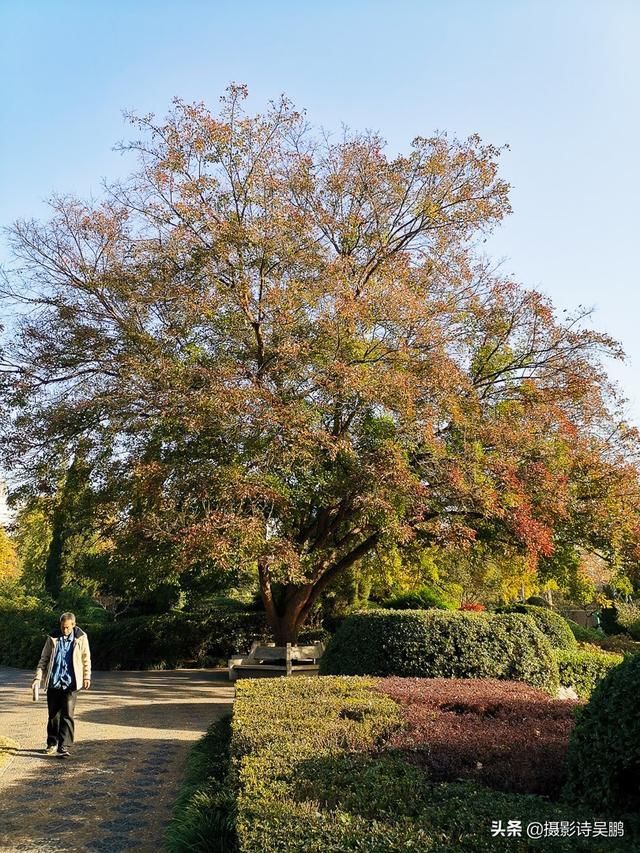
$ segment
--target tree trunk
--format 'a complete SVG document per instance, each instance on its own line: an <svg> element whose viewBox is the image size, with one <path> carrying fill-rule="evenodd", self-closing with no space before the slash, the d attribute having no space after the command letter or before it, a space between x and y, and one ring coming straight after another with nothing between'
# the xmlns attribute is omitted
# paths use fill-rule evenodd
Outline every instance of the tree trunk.
<svg viewBox="0 0 640 853"><path fill-rule="evenodd" d="M312 584L285 589L283 601L277 605L273 598L273 592L270 588L265 596L265 588L262 588L262 596L268 621L273 631L276 646L284 646L288 643L297 644L298 635L306 620L312 605L315 601L318 593Z"/></svg>
<svg viewBox="0 0 640 853"><path fill-rule="evenodd" d="M298 636L321 592L338 576L375 547L380 536L379 532L374 532L345 555L332 564L319 567L316 579L306 584L288 585L284 588L282 596L275 596L267 563L263 561L258 560L258 570L261 592L267 618L274 633L276 645L297 644Z"/></svg>

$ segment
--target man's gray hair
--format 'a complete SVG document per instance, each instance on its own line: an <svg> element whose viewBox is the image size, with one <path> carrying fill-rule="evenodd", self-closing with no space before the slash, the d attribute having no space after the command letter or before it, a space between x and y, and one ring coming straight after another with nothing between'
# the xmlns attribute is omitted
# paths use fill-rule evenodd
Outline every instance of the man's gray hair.
<svg viewBox="0 0 640 853"><path fill-rule="evenodd" d="M60 619L60 624L61 624L66 621L72 621L75 626L76 620L76 619L75 615L71 612L66 612L61 614Z"/></svg>

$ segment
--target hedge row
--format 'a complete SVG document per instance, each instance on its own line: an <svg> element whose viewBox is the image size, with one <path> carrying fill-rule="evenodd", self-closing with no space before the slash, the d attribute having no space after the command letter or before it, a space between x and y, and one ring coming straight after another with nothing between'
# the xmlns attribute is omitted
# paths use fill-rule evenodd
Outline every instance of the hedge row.
<svg viewBox="0 0 640 853"><path fill-rule="evenodd" d="M141 616L96 626L81 621L81 627L88 632L94 669L101 670L138 669L165 669L183 665L204 666L224 662L237 650L247 650L254 639L267 640L271 636L263 613L251 612L244 613L226 610L218 610L203 614L171 613L158 616ZM57 615L44 607L16 608L0 611L0 664L31 669L35 667L46 637L57 625Z"/></svg>
<svg viewBox="0 0 640 853"><path fill-rule="evenodd" d="M409 850L426 850L435 853L458 849L470 853L541 850L564 851L595 850L591 837L551 837L533 841L523 838L491 837L491 822L517 817L525 828L530 821L593 820L597 813L534 796L502 793L469 782L432 783L426 773L395 750L384 751L389 738L403 725L399 707L389 697L378 694L373 679L333 677L323 678L298 678L292 679L239 681L232 723L232 757L238 843L240 853L393 853ZM607 851L634 850L633 842L626 838L620 841L608 840Z"/></svg>
<svg viewBox="0 0 640 853"><path fill-rule="evenodd" d="M190 752L184 779L165 838L164 850L168 853L186 853L191 850L197 853L235 853L237 846L235 827L235 800L231 775L230 754L230 714L211 725L204 737L197 742Z"/></svg>
<svg viewBox="0 0 640 853"><path fill-rule="evenodd" d="M530 616L522 614L485 614L433 611L373 611L352 615L343 622L331 640L321 662L321 674L466 678L493 678L521 681L554 693L559 685L559 673L552 647Z"/></svg>
<svg viewBox="0 0 640 853"><path fill-rule="evenodd" d="M235 651L248 649L254 639L267 640L270 633L263 614L254 612L245 613L220 610L203 615L178 612L156 616L142 616L87 630L90 638L93 662L96 669L110 670L127 669L169 669L185 665L201 666L216 665L227 660Z"/></svg>
<svg viewBox="0 0 640 853"><path fill-rule="evenodd" d="M254 639L265 643L271 639L271 632L264 613L252 611L246 612L223 608L198 613L176 612L153 616L139 616L105 624L93 625L85 621L78 622L89 636L93 667L98 670L169 669L187 665L199 667L226 664L228 658L238 651L248 651ZM0 664L30 669L36 666L46 637L57 625L58 614L42 606L0 608ZM327 638L326 631L310 630L300 634L300 641L304 643Z"/></svg>
<svg viewBox="0 0 640 853"><path fill-rule="evenodd" d="M562 616L547 608L523 604L517 604L501 609L497 612L510 613L518 613L531 616L539 629L547 638L554 649L570 651L577 649L578 643L568 623Z"/></svg>
<svg viewBox="0 0 640 853"><path fill-rule="evenodd" d="M567 619L566 621L575 638L579 642L585 642L598 645L606 638L606 635L601 631L593 627L583 626L571 620Z"/></svg>
<svg viewBox="0 0 640 853"><path fill-rule="evenodd" d="M560 685L567 687L573 687L576 691L579 698L588 699L599 682L613 669L623 661L622 655L601 651L594 648L593 650L580 649L573 651L558 651L556 655L559 669Z"/></svg>
<svg viewBox="0 0 640 853"><path fill-rule="evenodd" d="M9 610L0 610L0 665L34 669L39 659L46 636L55 626L57 617L46 608L42 606L34 607L16 607Z"/></svg>
<svg viewBox="0 0 640 853"><path fill-rule="evenodd" d="M640 656L633 655L611 670L595 689L588 704L579 712L574 732L569 745L568 759L569 779L564 795L576 802L584 803L595 809L609 809L617 813L621 819L628 814L640 822L640 716L637 711L637 703L640 690Z"/></svg>

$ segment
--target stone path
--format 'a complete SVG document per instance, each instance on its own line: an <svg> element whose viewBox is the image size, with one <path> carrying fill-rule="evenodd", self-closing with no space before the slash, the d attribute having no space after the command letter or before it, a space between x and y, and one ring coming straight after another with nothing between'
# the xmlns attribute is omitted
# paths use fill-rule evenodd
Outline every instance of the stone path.
<svg viewBox="0 0 640 853"><path fill-rule="evenodd" d="M70 759L46 756L46 697L33 704L30 689L32 673L0 666L0 734L18 741L21 747L0 774L0 852L9 853L16 851L84 851L88 853L134 851L160 853L163 836L182 780L186 758L192 742L200 737L213 721L231 708L234 692L225 671L190 670L151 672L94 673L91 690L79 692L76 708L76 742Z"/></svg>

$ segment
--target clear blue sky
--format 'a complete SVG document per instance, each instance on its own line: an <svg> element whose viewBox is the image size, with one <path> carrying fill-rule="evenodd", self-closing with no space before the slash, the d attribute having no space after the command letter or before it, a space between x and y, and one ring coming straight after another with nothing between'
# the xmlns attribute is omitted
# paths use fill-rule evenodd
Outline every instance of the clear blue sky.
<svg viewBox="0 0 640 853"><path fill-rule="evenodd" d="M629 367L611 367L629 400L629 416L640 424L640 347L637 249L640 245L640 157L640 0L401 0L382 2L359 0L238 0L231 2L184 0L83 0L0 0L0 224L46 213L42 201L53 192L100 193L100 179L126 173L130 164L111 150L116 141L129 135L120 113L122 109L165 113L173 95L214 105L229 81L247 82L256 111L283 91L308 112L309 120L332 130L345 123L356 129L376 129L388 140L392 154L405 148L413 136L441 129L462 137L477 131L486 141L512 146L503 157L503 176L512 183L513 214L486 246L524 284L544 291L562 309L582 304L596 308L593 325L619 338L629 355ZM0 258L7 258L6 246L0 246Z"/></svg>

